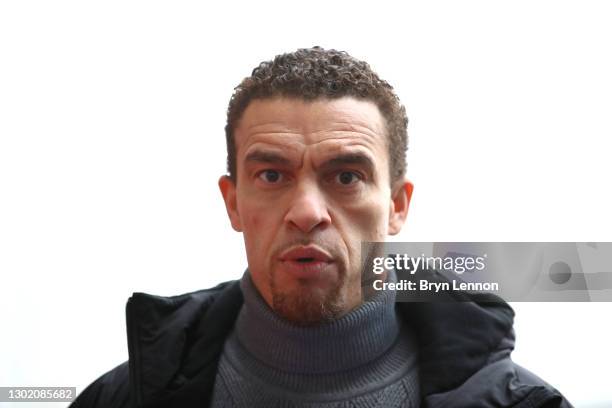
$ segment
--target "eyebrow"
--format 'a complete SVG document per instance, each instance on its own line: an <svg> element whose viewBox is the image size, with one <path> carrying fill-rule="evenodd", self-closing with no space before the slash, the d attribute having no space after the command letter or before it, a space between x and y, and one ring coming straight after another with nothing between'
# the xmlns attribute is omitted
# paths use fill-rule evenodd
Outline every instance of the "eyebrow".
<svg viewBox="0 0 612 408"><path fill-rule="evenodd" d="M323 165L325 167L332 167L346 165L361 165L373 169L375 168L375 164L369 156L361 153L345 153L336 156L326 161Z"/></svg>
<svg viewBox="0 0 612 408"><path fill-rule="evenodd" d="M325 161L321 166L325 168L336 167L347 165L359 165L368 168L368 170L373 171L376 167L372 159L368 155L361 153L341 153ZM245 162L265 163L290 166L292 161L278 153L269 151L255 150L247 155L245 158Z"/></svg>
<svg viewBox="0 0 612 408"><path fill-rule="evenodd" d="M288 166L290 164L290 160L283 156L277 153L266 151L257 150L248 154L245 159L246 162L269 163L274 164L279 164Z"/></svg>

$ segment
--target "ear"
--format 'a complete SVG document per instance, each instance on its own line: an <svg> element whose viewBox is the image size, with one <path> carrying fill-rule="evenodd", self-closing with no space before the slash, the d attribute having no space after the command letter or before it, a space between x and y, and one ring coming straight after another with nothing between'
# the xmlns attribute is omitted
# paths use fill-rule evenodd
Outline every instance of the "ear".
<svg viewBox="0 0 612 408"><path fill-rule="evenodd" d="M236 187L234 181L228 176L225 175L220 177L218 184L225 203L226 209L232 226L237 232L241 232L242 228L240 218L237 207L236 192Z"/></svg>
<svg viewBox="0 0 612 408"><path fill-rule="evenodd" d="M400 182L393 188L390 207L388 235L395 235L400 232L405 222L413 190L413 184L406 180Z"/></svg>

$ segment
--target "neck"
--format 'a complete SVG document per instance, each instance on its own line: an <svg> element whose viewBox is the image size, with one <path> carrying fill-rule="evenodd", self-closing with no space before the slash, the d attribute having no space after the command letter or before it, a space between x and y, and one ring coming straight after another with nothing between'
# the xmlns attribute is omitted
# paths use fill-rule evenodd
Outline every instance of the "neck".
<svg viewBox="0 0 612 408"><path fill-rule="evenodd" d="M237 320L235 328L237 337L246 350L256 358L270 366L283 371L308 374L337 372L361 366L376 359L389 349L398 336L399 326L395 310L395 291L386 291L378 293L370 299L336 320L309 327L298 326L276 315L267 304L256 289L247 270L241 281L245 302Z"/></svg>

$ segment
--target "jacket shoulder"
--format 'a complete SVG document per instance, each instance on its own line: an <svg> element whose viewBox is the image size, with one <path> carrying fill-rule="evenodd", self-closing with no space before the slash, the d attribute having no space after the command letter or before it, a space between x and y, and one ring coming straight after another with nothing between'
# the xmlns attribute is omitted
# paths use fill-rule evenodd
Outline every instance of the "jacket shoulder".
<svg viewBox="0 0 612 408"><path fill-rule="evenodd" d="M524 384L533 385L535 389L527 400L535 405L538 401L543 407L558 408L573 408L572 404L554 387L535 374L523 367L513 362L517 380L517 383Z"/></svg>
<svg viewBox="0 0 612 408"><path fill-rule="evenodd" d="M483 367L471 376L460 386L446 392L427 396L427 407L455 407L460 408L477 407L553 408L572 408L572 406L558 390L534 374L514 362L508 357L504 357Z"/></svg>
<svg viewBox="0 0 612 408"><path fill-rule="evenodd" d="M130 403L129 380L129 366L127 361L126 361L101 376L82 391L69 407L72 408L91 407L120 408L127 408L132 406Z"/></svg>
<svg viewBox="0 0 612 408"><path fill-rule="evenodd" d="M183 356L187 333L193 331L187 328L195 325L217 296L226 289L236 285L237 281L233 280L220 283L213 287L170 297L158 296L137 292L132 295L126 307L128 340L130 359L101 376L82 391L70 406L71 408L90 407L126 408L134 406L133 402L139 399L132 391L133 386L140 391L148 386L157 389L167 382L176 372ZM153 338L164 338L162 345L172 345L171 349L163 348L158 344L139 344L138 337L129 336L135 331L141 334L148 333ZM142 378L142 354L148 350L154 358L146 360L145 368L148 374L148 382ZM161 354L167 355L163 360L157 357ZM148 384L157 379L159 383ZM197 328L192 328L195 333ZM169 358L174 355L174 360ZM172 364L167 363L172 360Z"/></svg>

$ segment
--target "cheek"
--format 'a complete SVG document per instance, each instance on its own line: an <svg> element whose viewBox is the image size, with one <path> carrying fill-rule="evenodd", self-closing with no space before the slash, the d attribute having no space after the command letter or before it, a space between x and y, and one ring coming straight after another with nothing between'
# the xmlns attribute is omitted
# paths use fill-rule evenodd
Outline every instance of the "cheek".
<svg viewBox="0 0 612 408"><path fill-rule="evenodd" d="M265 218L265 213L260 209L255 206L246 206L241 208L240 212L244 238L248 245L247 249L262 242L256 238L259 235L265 234L265 228L261 228L265 223L263 219Z"/></svg>
<svg viewBox="0 0 612 408"><path fill-rule="evenodd" d="M384 199L370 199L372 200L362 201L346 208L346 214L347 218L350 222L348 226L351 235L360 241L382 241L386 238L388 230L388 224L389 210Z"/></svg>
<svg viewBox="0 0 612 408"><path fill-rule="evenodd" d="M249 231L256 231L261 229L261 227L264 223L261 219L266 215L257 209L253 211L249 211L245 213L244 221L245 229Z"/></svg>
<svg viewBox="0 0 612 408"><path fill-rule="evenodd" d="M240 213L243 230L243 234L249 262L252 266L264 264L274 242L274 237L279 226L278 216L275 211L256 202L251 203L240 206Z"/></svg>
<svg viewBox="0 0 612 408"><path fill-rule="evenodd" d="M348 250L348 261L352 268L359 270L361 263L361 242L385 241L387 235L388 225L388 208L384 203L383 199L373 200L363 200L354 203L349 206L345 205L337 215L342 220L338 220L337 227Z"/></svg>

